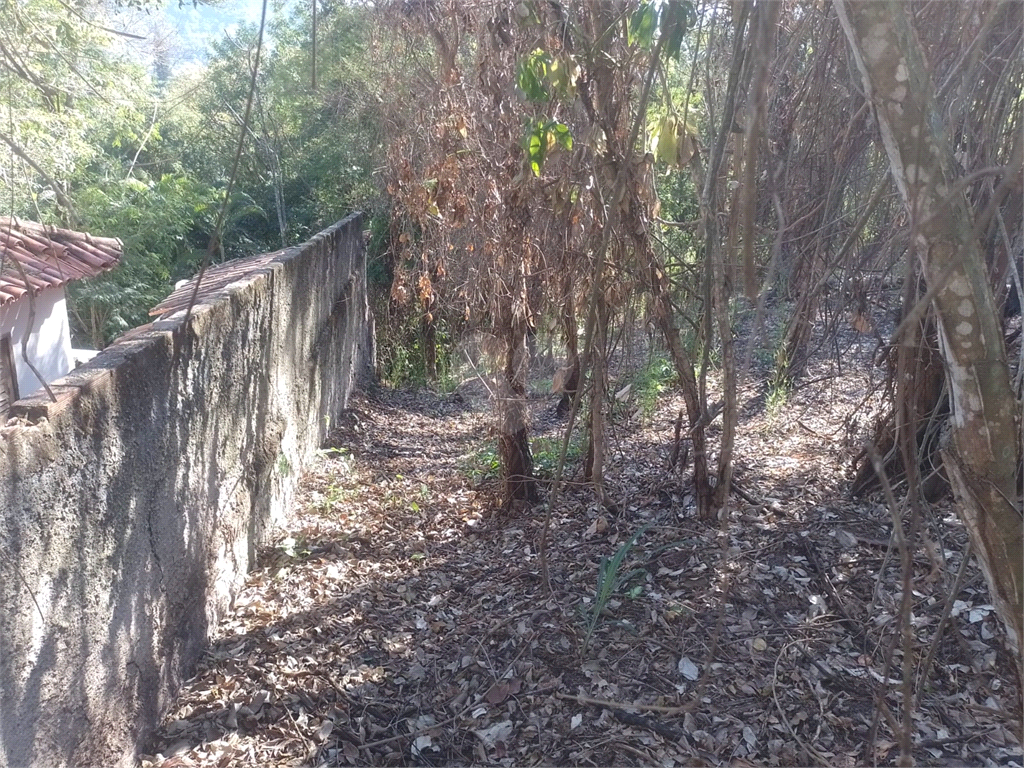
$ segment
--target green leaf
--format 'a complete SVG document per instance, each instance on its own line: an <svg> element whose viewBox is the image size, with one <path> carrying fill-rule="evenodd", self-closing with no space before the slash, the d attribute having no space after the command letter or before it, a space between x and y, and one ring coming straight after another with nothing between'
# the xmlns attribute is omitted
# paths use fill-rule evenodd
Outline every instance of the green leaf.
<svg viewBox="0 0 1024 768"><path fill-rule="evenodd" d="M523 61L519 65L517 72L517 85L527 99L537 103L547 102L551 97L546 84L552 61L550 54L541 49L536 49Z"/></svg>
<svg viewBox="0 0 1024 768"><path fill-rule="evenodd" d="M594 599L594 603L583 644L584 648L589 646L590 639L600 620L601 615L612 596L627 583L632 575L643 572L643 569L635 569L625 576L620 576L619 569L629 552L637 541L651 525L647 523L638 530L625 542L620 546L611 558L606 557L602 558L599 568L597 586Z"/></svg>
<svg viewBox="0 0 1024 768"><path fill-rule="evenodd" d="M659 32L666 40L663 51L666 59L678 59L685 36L692 26L696 15L692 3L687 0L668 0L662 10L659 27Z"/></svg>
<svg viewBox="0 0 1024 768"><path fill-rule="evenodd" d="M573 138L568 127L558 121L536 118L528 123L523 142L531 168L535 176L539 176L548 152L557 146L567 150L571 150L573 145Z"/></svg>
<svg viewBox="0 0 1024 768"><path fill-rule="evenodd" d="M657 10L654 2L644 2L632 15L629 26L629 45L637 44L646 49L651 47L657 22Z"/></svg>
<svg viewBox="0 0 1024 768"><path fill-rule="evenodd" d="M568 127L566 125L553 121L551 130L554 134L557 144L561 147L567 150L571 150L573 145L573 139Z"/></svg>
<svg viewBox="0 0 1024 768"><path fill-rule="evenodd" d="M529 138L528 152L532 170L535 176L540 176L540 172L544 161L546 146L539 131L535 131Z"/></svg>

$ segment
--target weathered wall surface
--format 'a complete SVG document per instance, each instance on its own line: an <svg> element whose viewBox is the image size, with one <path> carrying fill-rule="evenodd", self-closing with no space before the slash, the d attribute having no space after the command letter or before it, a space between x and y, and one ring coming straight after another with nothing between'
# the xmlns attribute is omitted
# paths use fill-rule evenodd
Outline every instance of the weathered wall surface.
<svg viewBox="0 0 1024 768"><path fill-rule="evenodd" d="M0 434L0 766L125 765L195 663L213 626L251 563L255 549L289 505L303 462L318 446L371 360L372 332L365 291L365 256L359 215L351 216L302 246L230 266L232 284L201 298L186 326L180 310L130 334L54 385L58 403L39 396L18 403Z"/></svg>

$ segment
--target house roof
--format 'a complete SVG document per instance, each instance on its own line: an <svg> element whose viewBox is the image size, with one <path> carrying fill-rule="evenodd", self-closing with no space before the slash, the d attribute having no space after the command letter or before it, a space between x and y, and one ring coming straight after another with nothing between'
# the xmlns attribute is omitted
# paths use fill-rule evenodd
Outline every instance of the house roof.
<svg viewBox="0 0 1024 768"><path fill-rule="evenodd" d="M122 245L119 239L98 237L88 234L3 216L0 220L0 306L15 301L27 293L29 286L35 291L64 285L71 281L95 276L116 266L121 259Z"/></svg>
<svg viewBox="0 0 1024 768"><path fill-rule="evenodd" d="M196 300L196 306L210 303L229 294L229 287L236 282L247 279L266 269L285 254L285 249L253 256L239 258L208 267L203 277ZM164 317L187 308L195 289L196 276L184 283L179 283L179 287L149 312L150 316Z"/></svg>

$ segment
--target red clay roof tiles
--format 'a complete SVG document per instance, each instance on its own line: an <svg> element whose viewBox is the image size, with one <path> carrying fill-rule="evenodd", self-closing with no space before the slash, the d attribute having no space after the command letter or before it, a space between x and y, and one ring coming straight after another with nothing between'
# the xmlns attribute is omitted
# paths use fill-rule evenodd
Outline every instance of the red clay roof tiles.
<svg viewBox="0 0 1024 768"><path fill-rule="evenodd" d="M71 281L95 276L116 266L121 259L122 247L120 240L96 236L13 218L0 218L0 306L18 299L27 292L26 280L35 291L64 285Z"/></svg>
<svg viewBox="0 0 1024 768"><path fill-rule="evenodd" d="M197 305L206 304L228 295L228 287L235 282L252 277L268 267L283 256L285 249L231 260L208 268L204 274L196 300ZM196 276L183 284L168 296L149 312L150 316L164 317L187 308L195 290Z"/></svg>

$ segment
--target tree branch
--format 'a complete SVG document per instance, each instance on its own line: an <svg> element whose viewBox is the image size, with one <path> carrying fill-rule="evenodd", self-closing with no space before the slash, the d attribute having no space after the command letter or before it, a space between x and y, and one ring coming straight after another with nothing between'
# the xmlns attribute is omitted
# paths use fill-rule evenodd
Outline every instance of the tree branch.
<svg viewBox="0 0 1024 768"><path fill-rule="evenodd" d="M0 130L0 140L7 144L11 150L41 176L45 182L51 186L59 202L65 209L71 220L77 222L79 218L71 201L61 188L58 182L49 175L28 153L25 149L10 136Z"/></svg>

